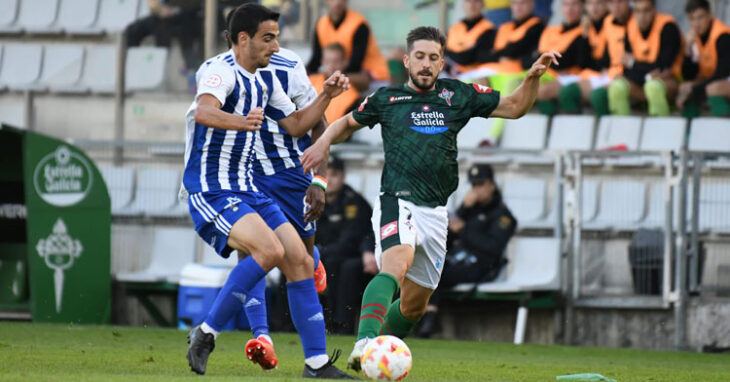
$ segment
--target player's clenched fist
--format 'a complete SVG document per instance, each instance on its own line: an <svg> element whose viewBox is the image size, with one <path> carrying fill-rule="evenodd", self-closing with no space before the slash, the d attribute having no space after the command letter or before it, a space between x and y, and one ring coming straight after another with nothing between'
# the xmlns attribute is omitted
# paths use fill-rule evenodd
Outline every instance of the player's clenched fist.
<svg viewBox="0 0 730 382"><path fill-rule="evenodd" d="M264 120L264 112L261 107L257 107L249 112L245 117L244 115L244 120L242 125L241 130L249 131L253 131L260 130L262 124Z"/></svg>
<svg viewBox="0 0 730 382"><path fill-rule="evenodd" d="M555 51L551 51L542 54L538 59L532 66L528 72L526 77L539 77L543 75L549 68L551 64L558 66L559 64L557 59L563 56L560 53Z"/></svg>
<svg viewBox="0 0 730 382"><path fill-rule="evenodd" d="M344 74L339 71L337 71L325 81L323 88L323 92L327 94L329 97L333 98L350 88L349 78Z"/></svg>

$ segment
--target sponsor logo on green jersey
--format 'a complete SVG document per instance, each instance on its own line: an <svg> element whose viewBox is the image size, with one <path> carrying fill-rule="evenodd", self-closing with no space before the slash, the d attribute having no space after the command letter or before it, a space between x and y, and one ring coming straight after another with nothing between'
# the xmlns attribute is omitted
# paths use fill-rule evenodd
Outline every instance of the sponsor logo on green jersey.
<svg viewBox="0 0 730 382"><path fill-rule="evenodd" d="M445 116L442 112L436 111L432 111L428 105L421 106L421 111L414 111L410 113L410 117L412 124L410 127L413 130L423 134L429 134L429 135L442 133L448 130L448 128L445 124Z"/></svg>

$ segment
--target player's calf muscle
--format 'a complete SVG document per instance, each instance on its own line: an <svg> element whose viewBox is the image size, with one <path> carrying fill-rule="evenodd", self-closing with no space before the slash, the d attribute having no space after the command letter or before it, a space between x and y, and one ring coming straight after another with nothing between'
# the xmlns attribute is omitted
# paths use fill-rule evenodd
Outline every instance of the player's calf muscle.
<svg viewBox="0 0 730 382"><path fill-rule="evenodd" d="M429 299L433 292L434 291L417 284L407 278L402 284L401 289L401 300L400 304L401 314L405 317L411 320L416 320L425 314Z"/></svg>
<svg viewBox="0 0 730 382"><path fill-rule="evenodd" d="M419 302L412 301L409 303L404 303L403 299L401 299L400 309L402 315L406 318L410 320L417 320L425 314L427 306L427 301L417 301Z"/></svg>

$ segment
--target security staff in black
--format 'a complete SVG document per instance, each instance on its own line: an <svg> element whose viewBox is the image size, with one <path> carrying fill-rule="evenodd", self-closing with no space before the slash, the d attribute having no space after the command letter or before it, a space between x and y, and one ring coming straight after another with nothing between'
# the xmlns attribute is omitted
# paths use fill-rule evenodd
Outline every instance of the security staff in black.
<svg viewBox="0 0 730 382"><path fill-rule="evenodd" d="M327 172L328 184L326 192L326 206L317 223L316 245L319 249L322 261L327 271L328 287L326 298L323 302L326 322L330 331L338 332L343 324L353 326L348 322L339 322L338 318L342 317L343 313L337 310L348 309L341 300L342 293L338 290L342 287L350 289L343 285L347 283L347 276L343 271L353 259L362 260L361 244L372 230L370 223L372 208L365 199L344 182L345 176L345 169L343 161L331 155ZM348 292L357 296L362 293L362 285L357 285L355 289ZM357 310L360 300L355 298L354 307L348 308Z"/></svg>
<svg viewBox="0 0 730 382"><path fill-rule="evenodd" d="M486 164L478 164L470 168L468 173L469 181L472 185L456 215L449 218L449 238L447 242L448 251L444 268L438 288L431 297L427 311L415 335L421 337L428 337L440 329L437 319L438 305L443 291L447 291L459 283L487 282L495 279L507 261L504 257L505 249L517 226L517 221L502 201L501 193L494 181L492 167Z"/></svg>

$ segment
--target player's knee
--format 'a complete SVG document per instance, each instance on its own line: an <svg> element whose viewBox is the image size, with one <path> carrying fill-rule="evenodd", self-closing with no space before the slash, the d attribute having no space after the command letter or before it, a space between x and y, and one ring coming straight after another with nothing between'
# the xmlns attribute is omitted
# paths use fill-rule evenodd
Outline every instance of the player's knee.
<svg viewBox="0 0 730 382"><path fill-rule="evenodd" d="M591 105L595 108L597 106L601 106L608 103L608 92L606 88L599 88L591 91L589 95Z"/></svg>
<svg viewBox="0 0 730 382"><path fill-rule="evenodd" d="M661 80L653 79L645 82L643 89L647 100L653 100L656 98L664 97L666 100L666 88L664 84Z"/></svg>
<svg viewBox="0 0 730 382"><path fill-rule="evenodd" d="M314 264L312 256L310 256L306 250L301 251L301 252L297 258L297 265L305 269L314 269Z"/></svg>
<svg viewBox="0 0 730 382"><path fill-rule="evenodd" d="M407 264L400 262L392 261L388 261L384 259L382 262L381 272L390 274L390 275L394 276L397 280L402 281L406 274L408 269Z"/></svg>
<svg viewBox="0 0 730 382"><path fill-rule="evenodd" d="M312 256L307 252L305 247L303 246L294 246L287 249L283 262L286 263L286 269L290 269L297 274L305 274L313 272L314 264Z"/></svg>
<svg viewBox="0 0 730 382"><path fill-rule="evenodd" d="M720 81L716 81L709 83L706 87L706 92L708 96L713 96L722 95L722 88L724 84Z"/></svg>
<svg viewBox="0 0 730 382"><path fill-rule="evenodd" d="M402 280L413 261L415 252L411 245L400 245L389 248L381 254L381 262L382 266L381 271L395 276L398 280Z"/></svg>
<svg viewBox="0 0 730 382"><path fill-rule="evenodd" d="M608 95L609 99L622 98L622 99L629 97L630 86L627 80L622 78L614 80L609 86L608 89Z"/></svg>
<svg viewBox="0 0 730 382"><path fill-rule="evenodd" d="M285 251L283 245L277 240L267 244L267 245L261 247L258 251L260 255L273 265L280 263L284 256Z"/></svg>
<svg viewBox="0 0 730 382"><path fill-rule="evenodd" d="M561 87L558 93L558 101L560 106L563 111L571 113L579 113L581 110L581 99L582 95L580 86L576 83L574 83Z"/></svg>

